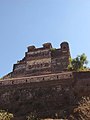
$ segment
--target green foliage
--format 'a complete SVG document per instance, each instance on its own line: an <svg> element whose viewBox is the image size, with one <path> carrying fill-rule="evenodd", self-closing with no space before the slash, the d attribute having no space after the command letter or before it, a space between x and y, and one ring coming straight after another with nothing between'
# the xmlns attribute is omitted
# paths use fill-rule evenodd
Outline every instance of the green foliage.
<svg viewBox="0 0 90 120"><path fill-rule="evenodd" d="M50 49L52 52L56 51L56 48L52 48Z"/></svg>
<svg viewBox="0 0 90 120"><path fill-rule="evenodd" d="M73 70L77 71L86 70L88 68L86 66L88 62L87 60L87 56L83 53L84 54L79 55L75 58L73 59L71 58L69 59L70 63L68 67L69 70Z"/></svg>
<svg viewBox="0 0 90 120"><path fill-rule="evenodd" d="M10 119L14 117L13 114L10 113L3 110L0 110L0 120L12 120Z"/></svg>

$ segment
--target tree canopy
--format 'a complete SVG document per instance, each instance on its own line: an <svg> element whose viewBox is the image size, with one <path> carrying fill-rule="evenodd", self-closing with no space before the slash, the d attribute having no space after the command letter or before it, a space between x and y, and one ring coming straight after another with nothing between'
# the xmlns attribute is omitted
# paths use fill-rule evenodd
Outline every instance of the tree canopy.
<svg viewBox="0 0 90 120"><path fill-rule="evenodd" d="M88 64L87 57L84 53L80 55L79 55L75 58L74 59L70 58L70 63L68 67L69 70L76 70L74 71L86 70L87 69L86 65Z"/></svg>

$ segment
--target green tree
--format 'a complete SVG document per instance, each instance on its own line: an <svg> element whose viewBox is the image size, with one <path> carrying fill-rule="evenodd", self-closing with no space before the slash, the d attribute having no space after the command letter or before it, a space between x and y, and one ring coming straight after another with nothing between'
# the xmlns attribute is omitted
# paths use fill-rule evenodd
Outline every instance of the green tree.
<svg viewBox="0 0 90 120"><path fill-rule="evenodd" d="M86 70L88 68L86 66L88 62L87 60L87 56L83 53L84 54L79 55L75 58L74 59L70 58L70 63L68 67L69 70L76 70L74 71Z"/></svg>

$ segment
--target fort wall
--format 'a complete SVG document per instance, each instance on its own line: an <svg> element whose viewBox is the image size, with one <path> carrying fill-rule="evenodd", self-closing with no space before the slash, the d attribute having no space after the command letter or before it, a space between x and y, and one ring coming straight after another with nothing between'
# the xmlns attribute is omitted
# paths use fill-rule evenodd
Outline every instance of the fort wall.
<svg viewBox="0 0 90 120"><path fill-rule="evenodd" d="M76 105L78 100L82 98L82 96L86 96L90 97L90 72L63 72L65 73L60 73L44 75L39 76L25 77L19 78L5 79L4 81L0 81L0 108L3 109L7 110L8 108L8 111L13 112L14 115L19 117L20 116L25 116L32 112L36 112L39 117L50 117L55 115L55 113L58 113L62 118L62 113L63 115L65 110L66 114L68 113L71 108L69 107L72 106L72 108ZM66 108L66 109L64 108L65 106Z"/></svg>
<svg viewBox="0 0 90 120"><path fill-rule="evenodd" d="M86 96L90 97L90 71L84 72L71 72L67 70L69 63L70 54L69 45L67 42L63 42L60 44L60 48L56 49L52 47L51 43L45 43L42 48L37 48L34 46L29 46L24 58L16 63L13 67L13 71L7 75L3 77L3 78L0 82L0 109L8 110L8 111L12 113L16 116L18 117L23 116L21 117L26 116L32 112L33 113L37 113L37 116L43 118L51 117L55 117L56 112L59 116L59 117L63 118L63 116L68 116L76 105L77 105L79 100L84 96Z"/></svg>

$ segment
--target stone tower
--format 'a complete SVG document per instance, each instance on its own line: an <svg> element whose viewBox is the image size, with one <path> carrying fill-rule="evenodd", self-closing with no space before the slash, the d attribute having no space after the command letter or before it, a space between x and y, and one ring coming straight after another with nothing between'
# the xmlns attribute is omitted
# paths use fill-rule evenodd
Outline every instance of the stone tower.
<svg viewBox="0 0 90 120"><path fill-rule="evenodd" d="M60 44L60 48L57 49L52 47L51 43L45 43L44 42L43 47L39 48L37 48L34 46L30 46L26 49L28 49L26 53L25 52L25 57L21 60L17 62L17 63L13 65L13 71L8 75L13 78L14 77L26 77L34 75L36 76L37 75L52 74L58 72L66 71L69 64L70 51L69 50L69 44L67 42L63 42Z"/></svg>

